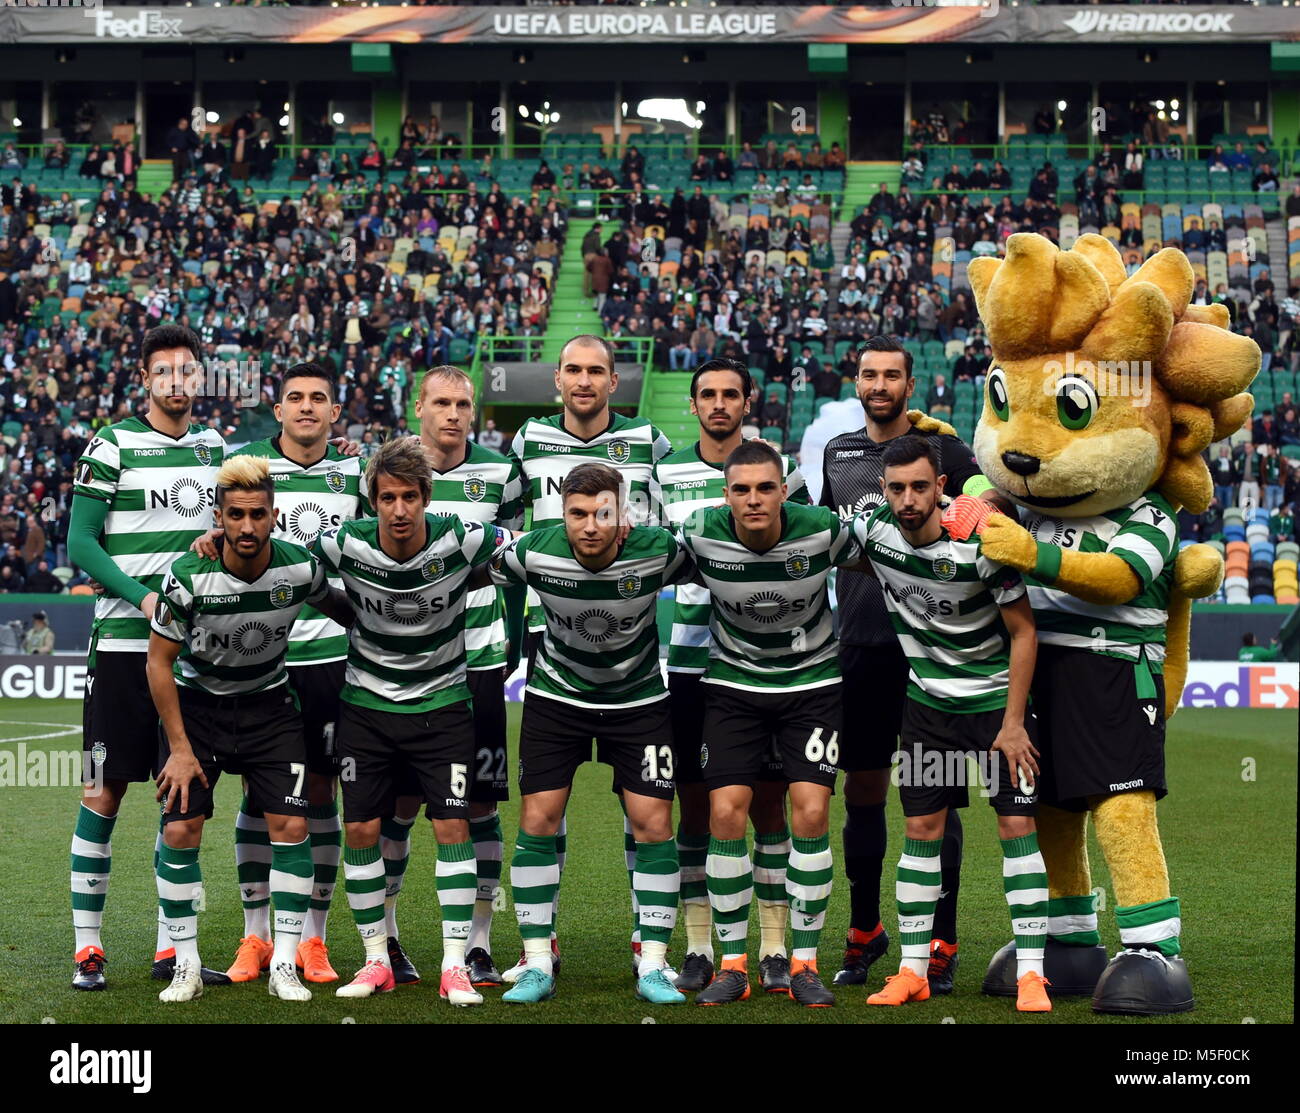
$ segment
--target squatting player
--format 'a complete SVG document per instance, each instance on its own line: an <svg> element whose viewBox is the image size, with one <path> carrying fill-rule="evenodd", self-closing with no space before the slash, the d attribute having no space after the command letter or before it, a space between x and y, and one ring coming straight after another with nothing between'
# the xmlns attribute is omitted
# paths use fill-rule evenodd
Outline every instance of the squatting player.
<svg viewBox="0 0 1300 1113"><path fill-rule="evenodd" d="M304 548L273 538L275 486L265 459L247 456L227 459L217 475L215 517L224 532L216 559L188 552L173 562L154 608L147 666L149 687L163 727L157 795L163 802L163 840L157 864L158 907L177 957L170 986L159 994L164 1003L188 1002L202 995L197 927L201 873L198 854L205 820L213 815L213 794L221 772L243 775L248 800L267 819L271 852L270 886L275 909L268 993L283 1000L307 1001L312 994L298 979L295 961L311 896L313 870L304 788L308 761L302 721L290 690L285 662L291 629L308 601L345 621L350 615L345 599L330 590L323 568Z"/></svg>
<svg viewBox="0 0 1300 1113"><path fill-rule="evenodd" d="M477 886L466 961L474 986L499 985L502 979L492 960L490 938L494 900L499 889L504 840L496 802L508 799L505 690L507 643L503 594L497 586L489 585L472 590L466 604L465 629L468 685L471 692L476 741L474 776L470 787L469 824L476 860ZM521 484L518 463L467 439L474 420L473 384L468 375L452 365L443 365L424 372L416 405L420 441L431 470L432 490L428 512L520 530L522 523ZM409 855L410 832L420 801L409 783L401 785L395 816L384 827L382 845L387 876L385 905L391 964L398 984L419 980L414 967L399 945L395 910Z"/></svg>
<svg viewBox="0 0 1300 1113"><path fill-rule="evenodd" d="M234 455L266 458L275 487L275 539L309 547L321 532L370 512L360 477L364 461L330 445L330 429L341 413L334 373L317 363L291 365L283 377L275 413L282 426L280 435L248 445ZM333 739L348 647L347 631L313 607L305 605L291 631L287 657L290 682L300 708L307 749L307 820L313 866L312 894L296 962L307 982L336 982L325 941L327 920L339 865L341 824L337 807ZM244 798L236 819L235 846L238 885L244 914L244 932L228 976L235 982L252 980L269 967L272 951L269 914L271 848L267 822Z"/></svg>
<svg viewBox="0 0 1300 1113"><path fill-rule="evenodd" d="M357 519L320 535L312 549L330 573L340 577L355 613L336 735L343 775L345 889L365 950L365 963L351 982L335 991L340 997L366 997L395 988L384 917L384 866L380 845L381 820L393 815L400 775L409 769L416 777L438 845L437 889L442 915L443 951L440 996L454 1005L480 1005L483 999L470 983L465 961L476 883L474 852L468 827L469 783L475 760L475 735L465 663L465 608L474 570L484 568L504 534L495 527L425 512L432 492L429 465L418 442L407 438L385 442L366 464L365 483L378 518Z"/></svg>
<svg viewBox="0 0 1300 1113"><path fill-rule="evenodd" d="M907 685L908 665L891 627L880 586L871 576L845 570L836 577L839 652L844 681L844 724L840 764L845 773L846 822L843 833L844 863L850 889L850 919L844 957L834 985L865 984L869 966L887 951L889 940L880 919L880 884L887 839L885 811L892 757L896 749ZM915 385L912 355L894 337L876 336L859 349L856 389L864 410L864 428L832 438L825 448L821 505L835 508L842 518L881 505L882 455L897 437L915 432L906 410ZM943 892L937 911L929 977L934 992L951 992L957 960L957 902L962 852L962 830L958 811L951 809L942 843ZM937 445L949 495L982 493L993 488L981 475L970 448L953 435L921 433Z"/></svg>
<svg viewBox="0 0 1300 1113"><path fill-rule="evenodd" d="M146 416L129 418L98 431L76 464L69 544L69 559L105 588L95 605L83 719L84 746L96 767L99 785L86 785L70 850L75 959L74 989L104 990L105 952L100 929L110 877L112 832L129 783L150 780L158 753L158 720L145 674L152 616L164 574L210 523L214 483L227 448L219 432L190 422L193 400L204 387L200 340L190 329L163 324L146 332L141 349L141 379L148 393ZM171 979L176 957L160 918L153 974L165 980ZM229 983L224 973L204 971L206 984Z"/></svg>
<svg viewBox="0 0 1300 1113"><path fill-rule="evenodd" d="M569 471L562 484L563 523L528 532L510 544L492 563L492 576L499 584L522 584L537 591L547 623L528 683L520 737L520 824L510 872L513 897L527 964L503 1000L509 1003L537 1003L555 995L551 915L560 881L556 840L577 767L591 757L593 737L601 759L613 766L635 842L633 876L641 938L637 996L655 1005L685 1002L665 973L667 947L676 921L680 875L672 824L675 763L668 695L660 673L656 605L659 589L693 574L693 565L676 537L665 528L624 525L623 476L606 465L585 462Z"/></svg>
<svg viewBox="0 0 1300 1113"><path fill-rule="evenodd" d="M676 778L679 803L678 851L682 872L682 905L686 923L687 949L676 984L680 991L697 991L709 984L715 971L709 906L704 871L708 848L708 795L699 763L704 700L701 682L709 656L709 594L697 583L682 583L676 587L672 633L667 665L677 763ZM659 521L679 529L695 512L725 503L723 461L742 441L740 427L751 406L752 378L744 362L721 358L706 360L697 367L691 381L690 406L700 425L699 441L658 461L653 470L651 496ZM783 993L789 990L789 962L786 950L787 899L784 887L791 840L784 809L786 782L778 762L766 762L760 775L749 814L755 830L754 884L760 919L760 977L764 990ZM781 456L789 502L808 503L808 491L792 457Z"/></svg>
<svg viewBox="0 0 1300 1113"><path fill-rule="evenodd" d="M612 346L602 337L585 334L570 339L561 350L554 379L562 401L562 412L545 418L529 418L517 432L507 455L519 464L526 499L532 507L531 529L559 524L562 519L561 483L571 468L582 462L602 462L624 475L627 486L625 498L633 525L650 521L649 488L652 466L672 451L670 441L644 417L627 417L614 413L609 405L619 383ZM529 593L529 621L530 661L546 622L536 593ZM558 834L560 871L566 857L567 827L562 817ZM503 972L503 979L511 983L527 965L522 955L517 965ZM633 837L625 817L625 846L630 872L635 851L626 849ZM634 969L638 944L633 940ZM552 945L558 963L558 940Z"/></svg>
<svg viewBox="0 0 1300 1113"><path fill-rule="evenodd" d="M981 555L978 539L955 540L942 525L939 498L945 482L934 439L908 434L892 441L883 454L885 505L856 515L851 527L873 575L880 581L896 635L908 662L909 676L901 733L900 798L906 818L906 839L898 867L896 888L902 960L899 969L867 1003L893 1006L929 999L931 989L927 975L935 910L942 884L939 856L947 812L965 804L966 756L997 764L986 779L1003 852L1003 888L1011 911L1018 967L1018 1010L1040 1012L1051 1011L1042 967L1047 926L1047 877L1035 830L1037 756L1034 716L1025 712L1036 654L1035 624L1020 574ZM937 784L929 771L935 766L946 771Z"/></svg>
<svg viewBox="0 0 1300 1113"><path fill-rule="evenodd" d="M832 859L828 835L829 802L836 776L841 718L840 674L826 585L832 566L857 563L860 551L845 523L830 509L787 504L782 457L769 444L751 440L732 450L724 465L727 505L707 510L687 521L681 535L712 598L710 656L702 683L706 689L700 764L710 795L710 845L705 872L714 924L723 958L714 980L695 997L698 1005L720 1005L749 997L746 939L754 876L745 841L745 825L753 790L765 760L775 746L789 787L792 840L786 883L793 930L789 993L796 1002L813 1008L833 1005L835 996L821 983L817 968L817 948L832 884Z"/></svg>

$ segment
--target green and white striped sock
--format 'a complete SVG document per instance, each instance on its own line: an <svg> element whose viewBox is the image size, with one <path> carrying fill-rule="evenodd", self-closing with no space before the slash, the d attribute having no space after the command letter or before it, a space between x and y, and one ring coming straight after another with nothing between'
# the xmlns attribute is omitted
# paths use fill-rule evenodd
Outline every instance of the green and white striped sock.
<svg viewBox="0 0 1300 1113"><path fill-rule="evenodd" d="M1140 947L1157 950L1170 958L1180 953L1181 914L1179 898L1171 897L1134 906L1117 907L1116 914L1122 944L1125 948Z"/></svg>
<svg viewBox="0 0 1300 1113"><path fill-rule="evenodd" d="M155 961L170 957L174 958L174 949L168 937L167 926L159 907L157 916ZM163 809L160 803L159 808L159 822L155 840L153 866L156 875L158 869L159 857L163 842L163 824L162 819Z"/></svg>
<svg viewBox="0 0 1300 1113"><path fill-rule="evenodd" d="M711 837L706 862L706 881L714 925L723 959L745 959L747 952L747 934L750 909L753 897L753 872L746 839L722 840Z"/></svg>
<svg viewBox="0 0 1300 1113"><path fill-rule="evenodd" d="M943 839L921 840L906 838L897 869L896 894L900 932L901 966L907 967L922 978L927 976L935 910L941 889L941 866L939 856Z"/></svg>
<svg viewBox="0 0 1300 1113"><path fill-rule="evenodd" d="M550 916L554 907L561 877L556 847L558 836L531 836L520 831L516 840L510 874L513 903L528 962L549 975L553 967L550 944L553 928Z"/></svg>
<svg viewBox="0 0 1300 1113"><path fill-rule="evenodd" d="M675 840L670 839L662 842L639 842L635 844L635 858L632 884L640 918L640 935L642 946L640 974L665 967L668 944L676 924L680 884L680 871Z"/></svg>
<svg viewBox="0 0 1300 1113"><path fill-rule="evenodd" d="M559 877L562 878L567 855L567 812L562 818L555 839L555 850ZM555 938L558 921L558 911L560 887L558 880L557 882L551 912L551 937Z"/></svg>
<svg viewBox="0 0 1300 1113"><path fill-rule="evenodd" d="M197 944L197 913L203 902L202 878L199 862L199 848L181 849L168 847L165 843L159 850L157 872L157 887L160 911L167 928L170 945L175 948L177 963L188 960L198 963L199 955Z"/></svg>
<svg viewBox="0 0 1300 1113"><path fill-rule="evenodd" d="M386 936L395 939L399 938L396 916L397 900L403 886L405 873L409 861L411 833L415 819L407 820L395 816L381 820L381 847L386 882L384 894L384 916Z"/></svg>
<svg viewBox="0 0 1300 1113"><path fill-rule="evenodd" d="M1066 945L1097 946L1101 942L1099 933L1095 894L1090 893L1086 895L1048 898L1048 932L1053 940Z"/></svg>
<svg viewBox="0 0 1300 1113"><path fill-rule="evenodd" d="M501 888L500 883L503 853L503 835L499 814L495 812L488 816L470 819L469 827L475 855L477 884L472 921L467 950L481 948L491 953L490 935L495 901Z"/></svg>
<svg viewBox="0 0 1300 1113"><path fill-rule="evenodd" d="M387 933L385 927L385 862L378 845L362 848L344 847L343 856L345 887L348 903L365 948L366 958L382 960L387 966Z"/></svg>
<svg viewBox="0 0 1300 1113"><path fill-rule="evenodd" d="M1048 886L1045 863L1039 849L1036 832L1016 838L1000 840L1003 853L1003 888L1010 910L1017 957L1017 980L1030 971L1042 975L1048 918Z"/></svg>
<svg viewBox="0 0 1300 1113"><path fill-rule="evenodd" d="M341 824L337 802L331 801L326 804L309 806L307 814L311 856L313 864L313 878L310 903L303 929L303 938L326 938L328 913L336 884L341 852Z"/></svg>
<svg viewBox="0 0 1300 1113"><path fill-rule="evenodd" d="M436 888L441 911L443 947L442 970L464 965L466 949L475 902L476 878L476 863L473 841L467 839L461 843L439 844L436 868Z"/></svg>
<svg viewBox="0 0 1300 1113"><path fill-rule="evenodd" d="M786 956L786 931L790 907L787 892L787 873L791 849L790 832L787 827L777 832L766 833L755 832L753 862L755 895L758 903L760 935L759 956Z"/></svg>
<svg viewBox="0 0 1300 1113"><path fill-rule="evenodd" d="M270 912L270 875L272 860L271 844L265 817L250 806L247 797L243 797L236 817L235 832L235 857L240 894L244 917L244 936L255 935L264 940L271 939Z"/></svg>
<svg viewBox="0 0 1300 1113"><path fill-rule="evenodd" d="M833 879L833 863L828 834L810 838L792 837L786 879L786 886L793 928L791 959L815 964Z"/></svg>
<svg viewBox="0 0 1300 1113"><path fill-rule="evenodd" d="M103 951L101 928L111 868L111 837L117 817L100 815L82 803L79 809L70 851L71 900L76 954L91 946Z"/></svg>
<svg viewBox="0 0 1300 1113"><path fill-rule="evenodd" d="M271 963L294 963L313 893L313 864L312 845L310 836L297 843L271 842L272 860L270 876L271 895L274 906L274 950Z"/></svg>
<svg viewBox="0 0 1300 1113"><path fill-rule="evenodd" d="M632 915L632 931L631 940L634 945L643 941L638 894L634 875L637 861L637 844L628 817L624 813L623 822L623 834L625 861L625 866L628 876Z"/></svg>
<svg viewBox="0 0 1300 1113"><path fill-rule="evenodd" d="M712 960L713 954L710 924L708 892L705 877L705 868L709 843L709 835L689 833L679 826L677 832L677 847L681 879L680 893L687 934L686 952L703 954Z"/></svg>

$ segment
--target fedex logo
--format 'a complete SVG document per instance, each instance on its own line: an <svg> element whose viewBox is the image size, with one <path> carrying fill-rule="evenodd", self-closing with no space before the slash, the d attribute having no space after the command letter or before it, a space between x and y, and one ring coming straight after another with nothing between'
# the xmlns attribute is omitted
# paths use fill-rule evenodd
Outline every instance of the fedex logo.
<svg viewBox="0 0 1300 1113"><path fill-rule="evenodd" d="M1294 709L1300 706L1300 665L1285 662L1271 663L1205 662L1191 661L1180 705L1191 708L1222 707L1243 707L1269 709Z"/></svg>

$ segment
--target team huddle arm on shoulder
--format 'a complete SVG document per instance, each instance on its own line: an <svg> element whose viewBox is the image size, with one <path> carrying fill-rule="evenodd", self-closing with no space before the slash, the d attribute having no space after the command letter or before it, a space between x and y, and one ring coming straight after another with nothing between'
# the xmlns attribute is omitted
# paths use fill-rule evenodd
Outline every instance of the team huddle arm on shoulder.
<svg viewBox="0 0 1300 1113"><path fill-rule="evenodd" d="M655 464L669 455L673 452L671 441L663 432L651 426L654 437L652 455Z"/></svg>
<svg viewBox="0 0 1300 1113"><path fill-rule="evenodd" d="M79 492L73 498L68 544L70 561L103 586L111 596L122 598L138 608L150 593L148 588L124 573L110 555L105 552L101 538L110 503L96 494Z"/></svg>
<svg viewBox="0 0 1300 1113"><path fill-rule="evenodd" d="M513 539L494 555L487 567L490 573L490 582L506 587L527 585L527 575L524 555L521 548L528 534L524 534L520 537Z"/></svg>
<svg viewBox="0 0 1300 1113"><path fill-rule="evenodd" d="M326 564L318 558L313 558L314 576L306 602L347 630L355 623L355 612L345 592L333 587L328 581Z"/></svg>
<svg viewBox="0 0 1300 1113"><path fill-rule="evenodd" d="M503 492L495 523L516 534L522 530L524 518L524 486L518 461L511 457L509 474Z"/></svg>
<svg viewBox="0 0 1300 1113"><path fill-rule="evenodd" d="M845 536L850 539L851 545L841 550L839 557L831 561L836 567L846 571L858 572L877 579L869 557L867 543L870 536L870 523L876 509L867 509L859 512L849 519L841 520L841 527Z"/></svg>
<svg viewBox="0 0 1300 1113"><path fill-rule="evenodd" d="M785 481L787 488L787 501L796 504L807 505L811 503L810 493L806 483L797 465L791 462L789 470L785 477ZM822 490L825 492L825 485Z"/></svg>
<svg viewBox="0 0 1300 1113"><path fill-rule="evenodd" d="M678 533L665 529L668 539L669 554L663 577L663 586L682 583L693 583L702 584L693 555Z"/></svg>

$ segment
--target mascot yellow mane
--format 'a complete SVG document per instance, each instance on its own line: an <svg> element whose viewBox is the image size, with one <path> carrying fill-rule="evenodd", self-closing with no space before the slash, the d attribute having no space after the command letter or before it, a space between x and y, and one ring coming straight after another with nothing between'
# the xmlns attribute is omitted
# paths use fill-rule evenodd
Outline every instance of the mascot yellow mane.
<svg viewBox="0 0 1300 1113"><path fill-rule="evenodd" d="M969 276L996 358L974 447L985 476L1020 505L1065 517L1091 516L1114 508L1155 487L1173 503L1200 514L1209 504L1213 485L1201 453L1212 443L1238 430L1252 411L1252 396L1243 392L1260 368L1259 349L1250 339L1228 331L1229 315L1225 305L1190 306L1195 277L1185 255L1174 249L1160 250L1129 278L1117 249L1100 235L1084 234L1067 253L1036 233L1010 236L1005 261L987 257L970 262ZM1039 462L1033 475L1016 474L1003 459L1010 452Z"/></svg>

